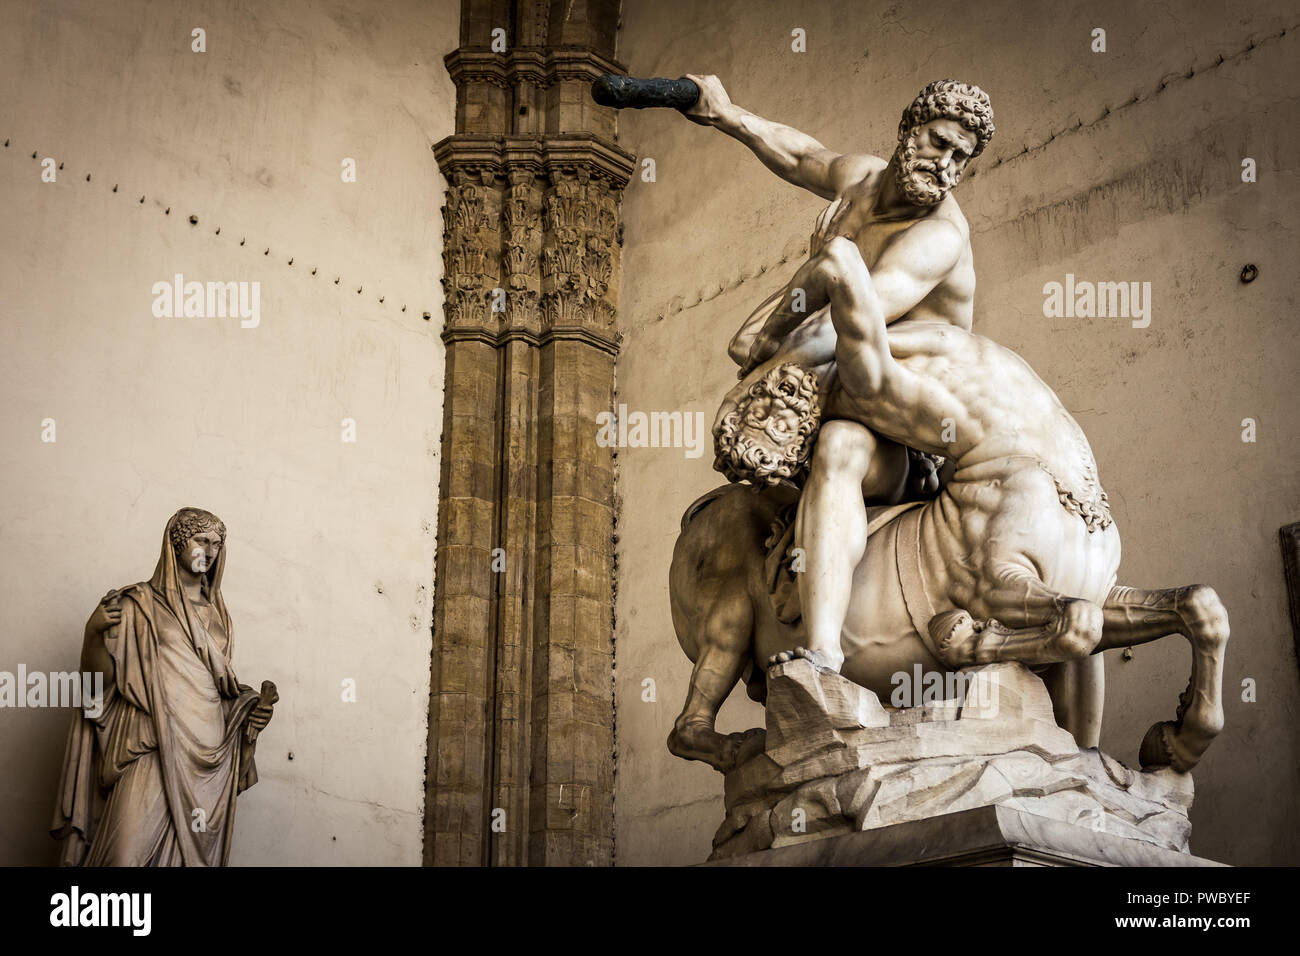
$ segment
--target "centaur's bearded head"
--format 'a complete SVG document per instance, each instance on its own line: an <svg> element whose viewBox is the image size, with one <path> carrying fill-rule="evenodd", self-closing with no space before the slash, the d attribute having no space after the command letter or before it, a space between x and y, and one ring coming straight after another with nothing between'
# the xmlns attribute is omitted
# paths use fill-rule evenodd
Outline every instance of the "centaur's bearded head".
<svg viewBox="0 0 1300 956"><path fill-rule="evenodd" d="M788 363L773 368L750 387L734 409L724 416L714 430L716 457L714 467L733 481L749 481L756 485L773 485L786 481L797 483L806 467L820 422L821 409L818 397L818 379L814 373L794 363Z"/></svg>

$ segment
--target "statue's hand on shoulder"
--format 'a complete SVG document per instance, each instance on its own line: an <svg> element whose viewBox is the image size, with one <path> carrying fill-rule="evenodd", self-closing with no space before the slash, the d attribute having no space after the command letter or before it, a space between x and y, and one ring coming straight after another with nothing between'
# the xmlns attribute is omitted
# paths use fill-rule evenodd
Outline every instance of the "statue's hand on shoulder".
<svg viewBox="0 0 1300 956"><path fill-rule="evenodd" d="M117 625L121 619L120 590L112 590L104 596L87 622L86 627L87 635L99 635Z"/></svg>
<svg viewBox="0 0 1300 956"><path fill-rule="evenodd" d="M705 75L685 74L686 78L694 82L700 88L700 95L695 105L683 111L683 115L695 123L708 126L715 125L727 109L732 105L724 86L716 75Z"/></svg>
<svg viewBox="0 0 1300 956"><path fill-rule="evenodd" d="M104 639L108 632L120 623L122 614L120 599L121 590L112 590L103 597L88 620L85 627L80 669L87 672L104 674L106 681L112 678L114 671L113 659L106 646Z"/></svg>

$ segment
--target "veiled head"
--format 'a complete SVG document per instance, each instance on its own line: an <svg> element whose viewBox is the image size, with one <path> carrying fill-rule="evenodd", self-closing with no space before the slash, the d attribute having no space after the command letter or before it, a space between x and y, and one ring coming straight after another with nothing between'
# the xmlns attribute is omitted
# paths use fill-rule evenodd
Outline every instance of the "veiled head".
<svg viewBox="0 0 1300 956"><path fill-rule="evenodd" d="M219 518L206 510L190 507L179 509L170 521L168 534L179 567L187 569L196 574L204 573L215 564L224 543L227 528Z"/></svg>

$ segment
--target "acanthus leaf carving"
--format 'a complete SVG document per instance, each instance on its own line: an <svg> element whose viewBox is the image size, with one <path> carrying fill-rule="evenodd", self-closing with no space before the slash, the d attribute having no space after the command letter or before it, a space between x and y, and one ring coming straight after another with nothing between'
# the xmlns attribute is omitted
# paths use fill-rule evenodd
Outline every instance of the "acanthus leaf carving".
<svg viewBox="0 0 1300 956"><path fill-rule="evenodd" d="M462 163L450 170L445 210L444 283L448 323L452 326L475 325L498 332L504 327L588 327L606 330L615 323L615 306L611 288L617 265L618 190L581 163L541 164L521 153L522 160L499 165L476 161Z"/></svg>

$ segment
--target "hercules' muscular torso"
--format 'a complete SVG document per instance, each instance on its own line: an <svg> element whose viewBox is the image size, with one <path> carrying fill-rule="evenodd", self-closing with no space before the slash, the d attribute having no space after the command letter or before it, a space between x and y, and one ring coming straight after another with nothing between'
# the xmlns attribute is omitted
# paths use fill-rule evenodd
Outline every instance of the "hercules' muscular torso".
<svg viewBox="0 0 1300 956"><path fill-rule="evenodd" d="M955 199L951 194L921 218L877 219L874 210L878 192L883 180L885 165L880 166L846 189L838 198L849 207L836 224L835 232L854 240L869 270L874 271L882 255L902 235L921 222L939 220L950 223L962 236L962 251L956 263L925 297L901 317L887 316L887 322L940 321L969 331L972 325L975 276L969 240L969 227Z"/></svg>

